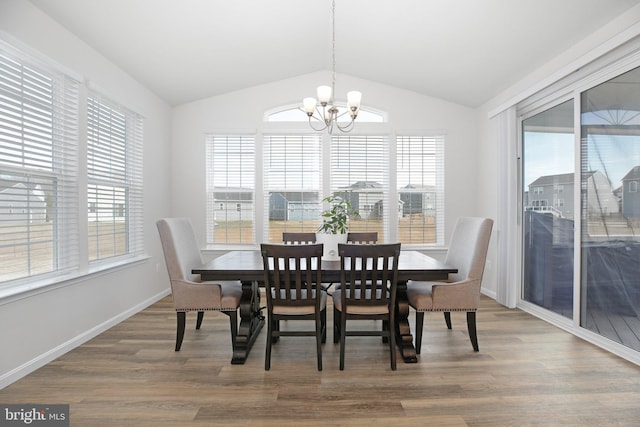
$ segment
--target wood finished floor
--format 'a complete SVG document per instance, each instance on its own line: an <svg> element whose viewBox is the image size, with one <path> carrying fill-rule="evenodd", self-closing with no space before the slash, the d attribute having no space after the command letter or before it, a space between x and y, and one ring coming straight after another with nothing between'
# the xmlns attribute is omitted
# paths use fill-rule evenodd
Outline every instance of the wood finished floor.
<svg viewBox="0 0 640 427"><path fill-rule="evenodd" d="M423 349L417 365L399 362L397 372L389 370L388 347L375 337L353 337L347 340L346 371L338 371L339 346L332 343L331 329L323 352L324 372L316 372L314 338L284 337L273 349L271 371L264 372L265 329L259 337L245 365L231 365L228 317L217 313L207 313L201 331L194 331L195 315L188 315L188 327L181 352L174 352L175 315L168 297L1 391L0 403L70 403L71 426L179 426L184 425L265 426L323 426L327 425L402 426L640 426L640 368L521 311L505 309L484 296L478 316L479 353L474 353L468 338L464 314L452 313L453 331L446 330L441 313L426 314Z"/></svg>

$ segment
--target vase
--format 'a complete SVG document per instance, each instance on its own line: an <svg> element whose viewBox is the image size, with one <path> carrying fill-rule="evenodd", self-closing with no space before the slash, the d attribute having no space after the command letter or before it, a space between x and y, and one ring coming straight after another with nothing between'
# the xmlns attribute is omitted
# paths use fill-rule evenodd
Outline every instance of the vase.
<svg viewBox="0 0 640 427"><path fill-rule="evenodd" d="M323 254L322 259L328 261L338 261L340 258L338 252L338 243L347 243L347 234L338 234L316 233L316 241L323 244Z"/></svg>

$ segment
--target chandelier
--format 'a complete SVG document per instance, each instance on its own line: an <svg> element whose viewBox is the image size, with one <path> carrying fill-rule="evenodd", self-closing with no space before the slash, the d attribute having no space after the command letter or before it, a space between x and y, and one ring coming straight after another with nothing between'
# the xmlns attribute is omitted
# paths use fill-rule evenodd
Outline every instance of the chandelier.
<svg viewBox="0 0 640 427"><path fill-rule="evenodd" d="M327 130L330 135L335 128L343 132L348 132L352 130L354 126L354 122L359 112L361 97L361 92L355 91L351 91L347 93L347 109L341 113L334 103L333 96L335 92L336 69L335 52L335 0L332 1L332 86L319 86L317 89L317 99L312 97L303 98L303 108L309 119L309 124L312 129L316 131L322 131ZM341 126L337 120L345 115L349 113L350 121Z"/></svg>

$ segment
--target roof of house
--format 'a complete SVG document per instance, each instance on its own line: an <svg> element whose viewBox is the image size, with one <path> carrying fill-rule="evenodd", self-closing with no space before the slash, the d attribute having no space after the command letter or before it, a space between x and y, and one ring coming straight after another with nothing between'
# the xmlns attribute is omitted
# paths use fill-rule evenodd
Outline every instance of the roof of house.
<svg viewBox="0 0 640 427"><path fill-rule="evenodd" d="M640 166L634 166L622 179L622 181L631 180L636 180L640 179Z"/></svg>

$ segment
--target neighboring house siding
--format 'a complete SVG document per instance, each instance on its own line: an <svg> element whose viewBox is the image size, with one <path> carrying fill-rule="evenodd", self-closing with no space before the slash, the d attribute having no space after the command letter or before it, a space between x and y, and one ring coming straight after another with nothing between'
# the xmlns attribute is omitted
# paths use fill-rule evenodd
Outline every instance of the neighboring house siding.
<svg viewBox="0 0 640 427"><path fill-rule="evenodd" d="M564 218L573 219L575 215L574 210L574 173L544 176L540 177L530 184L527 193L527 210L550 213ZM587 185L588 214L597 216L615 214L620 212L618 197L615 194L607 177L599 171L585 173Z"/></svg>
<svg viewBox="0 0 640 427"><path fill-rule="evenodd" d="M622 212L624 217L629 218L640 218L640 166L635 166L622 180L623 184L622 189Z"/></svg>
<svg viewBox="0 0 640 427"><path fill-rule="evenodd" d="M21 183L19 183L0 191L0 221L4 224L20 224L46 221L46 216L47 210L44 192L38 189L33 189Z"/></svg>

